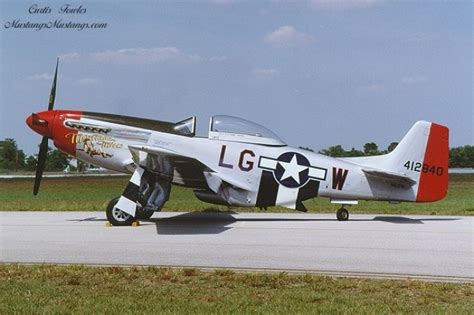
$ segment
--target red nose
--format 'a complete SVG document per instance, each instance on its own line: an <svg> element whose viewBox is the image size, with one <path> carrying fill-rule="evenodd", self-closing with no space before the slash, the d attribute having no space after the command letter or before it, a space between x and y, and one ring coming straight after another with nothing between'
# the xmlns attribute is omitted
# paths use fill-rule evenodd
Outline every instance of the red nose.
<svg viewBox="0 0 474 315"><path fill-rule="evenodd" d="M52 130L55 114L55 110L47 111L31 114L26 120L27 125L33 130L39 134L48 138L52 138Z"/></svg>

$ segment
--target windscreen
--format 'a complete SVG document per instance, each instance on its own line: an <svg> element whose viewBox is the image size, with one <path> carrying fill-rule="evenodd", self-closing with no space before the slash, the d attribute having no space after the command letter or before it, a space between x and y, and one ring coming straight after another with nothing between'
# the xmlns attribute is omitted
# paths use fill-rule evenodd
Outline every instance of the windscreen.
<svg viewBox="0 0 474 315"><path fill-rule="evenodd" d="M181 134L190 136L194 136L195 134L195 121L196 121L195 117L191 117L187 119L176 123L173 129L175 130Z"/></svg>
<svg viewBox="0 0 474 315"><path fill-rule="evenodd" d="M230 134L243 135L260 138L265 139L271 139L279 143L283 144L283 141L274 133L268 129L256 123L241 118L230 116L222 115L212 116L211 122L211 126L210 131L213 132Z"/></svg>

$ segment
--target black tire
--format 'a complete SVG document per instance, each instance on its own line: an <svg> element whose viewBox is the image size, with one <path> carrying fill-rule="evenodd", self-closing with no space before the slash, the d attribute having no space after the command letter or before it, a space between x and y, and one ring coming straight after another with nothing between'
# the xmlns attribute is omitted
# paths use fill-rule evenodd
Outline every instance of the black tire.
<svg viewBox="0 0 474 315"><path fill-rule="evenodd" d="M137 209L136 218L139 219L145 219L145 220L149 219L153 216L154 212L154 211L141 210Z"/></svg>
<svg viewBox="0 0 474 315"><path fill-rule="evenodd" d="M118 201L120 197L115 197L117 198L112 199L107 206L106 211L106 216L109 222L114 226L131 226L135 219L133 216L129 215L122 211L118 209L114 209L114 207Z"/></svg>
<svg viewBox="0 0 474 315"><path fill-rule="evenodd" d="M337 220L340 221L347 221L349 218L349 211L344 208L340 208L337 212Z"/></svg>

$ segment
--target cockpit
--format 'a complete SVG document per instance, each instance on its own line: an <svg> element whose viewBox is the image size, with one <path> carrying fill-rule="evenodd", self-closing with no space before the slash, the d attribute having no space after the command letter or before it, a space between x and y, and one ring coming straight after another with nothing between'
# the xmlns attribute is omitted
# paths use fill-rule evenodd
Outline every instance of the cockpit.
<svg viewBox="0 0 474 315"><path fill-rule="evenodd" d="M251 143L278 146L282 146L286 145L277 135L268 129L256 123L240 118L224 115L216 115L211 117L209 128L209 139L240 142Z"/></svg>

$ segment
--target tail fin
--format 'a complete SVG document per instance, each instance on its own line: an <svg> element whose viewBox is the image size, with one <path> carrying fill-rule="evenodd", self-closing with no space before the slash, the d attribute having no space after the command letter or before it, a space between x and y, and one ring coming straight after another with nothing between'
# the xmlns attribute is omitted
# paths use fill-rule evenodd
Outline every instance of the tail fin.
<svg viewBox="0 0 474 315"><path fill-rule="evenodd" d="M422 202L436 201L444 198L447 192L448 184L449 135L449 128L435 123L423 121L417 121L401 141L394 151L387 156L387 164L384 166L398 173L403 173L414 180L418 183L417 187L416 202Z"/></svg>

